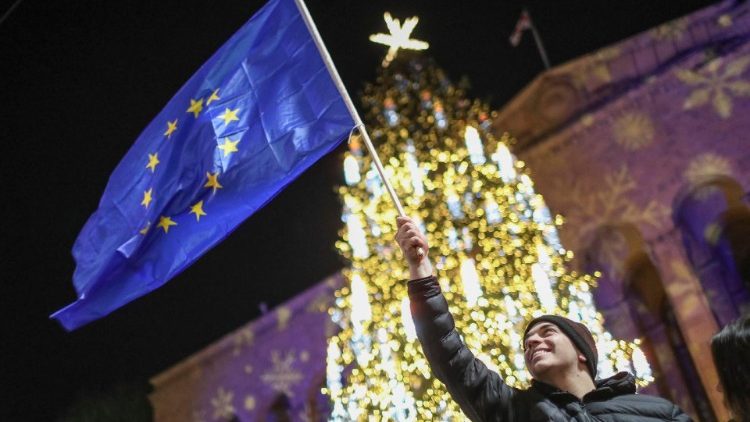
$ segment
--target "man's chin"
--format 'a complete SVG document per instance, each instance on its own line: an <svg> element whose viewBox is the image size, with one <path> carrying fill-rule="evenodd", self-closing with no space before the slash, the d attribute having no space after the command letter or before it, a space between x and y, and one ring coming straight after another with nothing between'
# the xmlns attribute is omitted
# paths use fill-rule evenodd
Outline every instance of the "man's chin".
<svg viewBox="0 0 750 422"><path fill-rule="evenodd" d="M531 365L527 366L532 376L536 379L543 379L546 373L548 373L552 368L552 366L543 360L535 363Z"/></svg>

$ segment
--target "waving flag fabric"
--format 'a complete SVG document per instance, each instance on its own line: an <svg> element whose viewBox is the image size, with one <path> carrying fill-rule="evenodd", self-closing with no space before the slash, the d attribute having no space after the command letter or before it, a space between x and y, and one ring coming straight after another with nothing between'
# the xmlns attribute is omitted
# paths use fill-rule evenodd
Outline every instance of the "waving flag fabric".
<svg viewBox="0 0 750 422"><path fill-rule="evenodd" d="M85 224L72 250L77 264L73 279L79 300L51 315L70 331L103 316L164 284L224 238L244 220L265 204L319 158L333 149L348 135L354 123L294 0L271 0L219 49L189 80L145 129L112 174L96 211Z"/></svg>

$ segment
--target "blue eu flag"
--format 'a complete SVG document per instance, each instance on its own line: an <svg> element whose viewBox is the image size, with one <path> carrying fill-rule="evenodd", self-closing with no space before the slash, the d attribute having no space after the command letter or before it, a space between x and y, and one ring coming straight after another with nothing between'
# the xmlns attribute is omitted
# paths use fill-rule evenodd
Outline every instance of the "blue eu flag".
<svg viewBox="0 0 750 422"><path fill-rule="evenodd" d="M69 331L103 316L162 285L223 239L245 219L265 204L318 159L336 147L350 133L354 123L294 0L271 0L242 27L192 76L141 134L112 174L97 210L87 221L72 250L77 266L72 279L79 299L52 315Z"/></svg>

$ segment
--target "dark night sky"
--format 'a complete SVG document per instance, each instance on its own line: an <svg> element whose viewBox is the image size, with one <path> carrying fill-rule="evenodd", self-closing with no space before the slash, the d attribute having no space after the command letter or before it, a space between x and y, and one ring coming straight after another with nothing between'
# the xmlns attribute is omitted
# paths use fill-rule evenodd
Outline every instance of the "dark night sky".
<svg viewBox="0 0 750 422"><path fill-rule="evenodd" d="M96 207L110 173L144 127L200 65L264 3L258 0L104 1L83 0L51 1L25 0L0 27L0 130L2 153L2 277L0 283L3 316L0 343L1 420L53 420L83 391L110 391L119 383L145 385L149 378L259 315L259 302L275 306L345 265L333 247L340 225L340 206L333 186L342 183L340 153L329 154L201 260L159 290L80 330L68 334L47 316L75 299L71 278L75 265L69 253L78 231ZM364 82L372 79L386 49L367 40L369 34L386 30L381 15L387 10L400 19L417 14L422 18L413 36L432 43L429 51L456 81L464 74L473 82L472 96L489 100L497 109L544 69L528 32L519 47L512 50L507 40L523 5L527 5L544 40L553 66L708 5L709 0L666 0L408 1L309 0L308 6L349 91L355 96ZM0 2L3 14L13 2Z"/></svg>

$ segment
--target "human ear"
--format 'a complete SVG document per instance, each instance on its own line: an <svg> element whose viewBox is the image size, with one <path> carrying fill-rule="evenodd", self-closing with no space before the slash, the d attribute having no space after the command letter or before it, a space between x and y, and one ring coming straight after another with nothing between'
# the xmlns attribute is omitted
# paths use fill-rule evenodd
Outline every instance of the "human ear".
<svg viewBox="0 0 750 422"><path fill-rule="evenodd" d="M587 359L583 354L579 354L578 357L579 361L582 362L587 362Z"/></svg>

